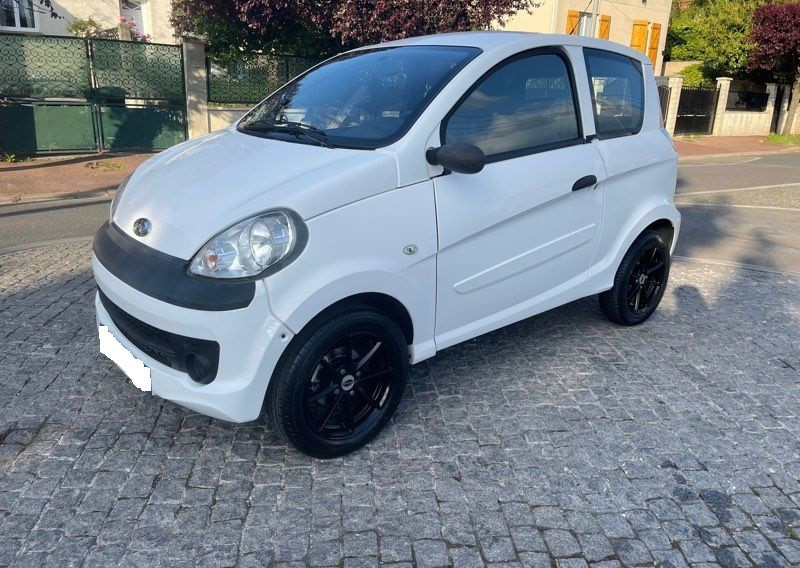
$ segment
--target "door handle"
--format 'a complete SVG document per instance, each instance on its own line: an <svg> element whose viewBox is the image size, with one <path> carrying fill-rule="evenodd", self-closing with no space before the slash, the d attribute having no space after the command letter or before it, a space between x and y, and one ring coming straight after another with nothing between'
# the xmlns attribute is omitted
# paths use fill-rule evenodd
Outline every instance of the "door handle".
<svg viewBox="0 0 800 568"><path fill-rule="evenodd" d="M588 175L579 179L574 183L572 187L572 191L577 191L589 187L594 186L598 183L595 175Z"/></svg>

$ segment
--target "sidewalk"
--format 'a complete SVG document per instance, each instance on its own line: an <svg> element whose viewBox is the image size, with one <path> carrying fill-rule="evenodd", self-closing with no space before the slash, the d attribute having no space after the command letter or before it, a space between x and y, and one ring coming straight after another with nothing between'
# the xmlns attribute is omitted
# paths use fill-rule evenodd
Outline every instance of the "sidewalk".
<svg viewBox="0 0 800 568"><path fill-rule="evenodd" d="M788 152L793 151L800 151L800 147L773 143L766 141L763 136L713 136L683 137L679 136L674 138L676 148L681 158L690 158L720 155L733 155Z"/></svg>
<svg viewBox="0 0 800 568"><path fill-rule="evenodd" d="M141 154L95 154L76 156L42 157L26 161L10 163L0 163L0 204L21 203L57 198L94 197L111 196L121 182L140 164L153 154L143 153Z"/></svg>

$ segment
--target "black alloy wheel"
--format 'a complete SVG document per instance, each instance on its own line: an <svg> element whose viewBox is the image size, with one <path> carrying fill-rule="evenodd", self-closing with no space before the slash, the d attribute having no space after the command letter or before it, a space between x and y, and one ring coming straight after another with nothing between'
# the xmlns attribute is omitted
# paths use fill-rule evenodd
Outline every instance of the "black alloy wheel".
<svg viewBox="0 0 800 568"><path fill-rule="evenodd" d="M354 451L368 442L388 423L402 398L409 370L408 344L399 326L382 312L366 306L350 306L310 323L289 345L270 383L267 411L279 433L301 451L314 457L327 458L339 456Z"/></svg>
<svg viewBox="0 0 800 568"><path fill-rule="evenodd" d="M632 313L636 315L646 312L651 306L653 300L659 296L665 282L666 268L666 261L660 248L656 243L646 248L640 253L639 258L628 278L627 297L628 306Z"/></svg>
<svg viewBox="0 0 800 568"><path fill-rule="evenodd" d="M397 377L395 369L387 359L386 338L368 331L354 331L334 341L320 358L308 381L305 396L305 416L318 435L328 440L342 440L358 434L367 429L378 420L386 408L386 403Z"/></svg>
<svg viewBox="0 0 800 568"><path fill-rule="evenodd" d="M646 231L630 247L619 266L611 289L599 295L600 305L603 312L610 320L623 325L637 325L649 318L658 306L662 298L668 281L670 266L669 248L661 233L653 231Z"/></svg>

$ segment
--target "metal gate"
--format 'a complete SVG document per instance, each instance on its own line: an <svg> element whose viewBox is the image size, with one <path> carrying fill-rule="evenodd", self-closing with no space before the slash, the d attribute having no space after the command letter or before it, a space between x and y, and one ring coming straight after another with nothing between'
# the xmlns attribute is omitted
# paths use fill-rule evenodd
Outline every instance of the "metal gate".
<svg viewBox="0 0 800 568"><path fill-rule="evenodd" d="M668 107L671 94L671 88L667 85L662 84L657 87L658 91L660 106L661 109L662 125L667 115Z"/></svg>
<svg viewBox="0 0 800 568"><path fill-rule="evenodd" d="M717 88L682 88L676 117L675 134L710 134L713 128L714 118L717 103L718 93Z"/></svg>
<svg viewBox="0 0 800 568"><path fill-rule="evenodd" d="M0 34L0 151L25 154L133 149L163 149L186 139L186 119L182 51L178 46L124 41L48 36L26 36L14 34Z"/></svg>

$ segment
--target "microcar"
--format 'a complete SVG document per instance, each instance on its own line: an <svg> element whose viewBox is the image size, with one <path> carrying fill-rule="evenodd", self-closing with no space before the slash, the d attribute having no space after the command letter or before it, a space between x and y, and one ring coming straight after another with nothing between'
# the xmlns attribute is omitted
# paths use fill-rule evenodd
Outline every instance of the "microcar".
<svg viewBox="0 0 800 568"><path fill-rule="evenodd" d="M673 204L678 156L663 125L652 67L646 55L612 42L583 37L505 32L470 32L418 37L353 50L323 62L278 89L229 128L182 143L147 160L121 185L112 203L110 218L95 235L93 261L101 349L142 389L206 415L234 422L252 421L264 413L282 436L303 452L320 458L342 455L363 446L387 424L402 398L410 367L445 348L582 297L598 294L603 313L619 325L637 325L653 314L665 290L681 217Z"/></svg>

